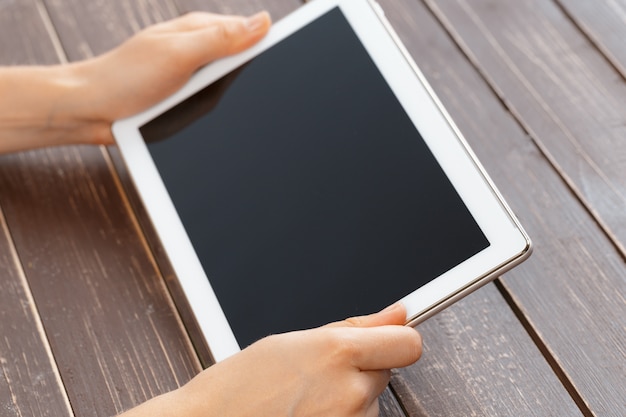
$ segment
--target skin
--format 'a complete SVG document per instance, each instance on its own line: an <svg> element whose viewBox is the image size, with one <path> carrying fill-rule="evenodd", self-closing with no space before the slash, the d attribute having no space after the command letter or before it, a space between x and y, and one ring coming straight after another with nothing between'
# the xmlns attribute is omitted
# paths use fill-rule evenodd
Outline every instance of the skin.
<svg viewBox="0 0 626 417"><path fill-rule="evenodd" d="M153 399L122 415L123 417L172 416L218 416L241 417L247 416L270 417L282 416L299 417L335 416L342 417L377 417L379 413L378 397L389 383L391 368L407 366L417 361L421 354L421 336L414 329L403 326L407 314L401 303L375 314L346 320L315 329L271 336L259 341L235 355L205 370L179 389Z"/></svg>
<svg viewBox="0 0 626 417"><path fill-rule="evenodd" d="M132 115L167 97L181 87L198 68L218 58L242 51L260 40L268 31L271 21L267 13L263 12L249 18L216 15L205 13L191 13L179 18L152 26L136 35L117 48L96 58L66 65L39 67L9 67L0 69L0 153L50 146L81 143L102 144L114 144L110 126L114 120Z"/></svg>
<svg viewBox="0 0 626 417"><path fill-rule="evenodd" d="M422 347L421 335L413 329L405 327L406 311L400 303L375 314L352 318L315 329L270 336L259 341L235 355L203 371L182 387L153 399L121 415L125 417L213 416L244 417L308 416L367 417L379 416L378 398L390 380L390 369L410 365L420 358ZM264 11L250 18L194 13L148 28L108 53L92 59L67 65L43 67L13 67L0 69L0 153L66 144L114 144L110 128L114 120L132 115L163 99L181 87L198 68L218 58L242 51L260 40L267 32L271 24L269 16Z"/></svg>

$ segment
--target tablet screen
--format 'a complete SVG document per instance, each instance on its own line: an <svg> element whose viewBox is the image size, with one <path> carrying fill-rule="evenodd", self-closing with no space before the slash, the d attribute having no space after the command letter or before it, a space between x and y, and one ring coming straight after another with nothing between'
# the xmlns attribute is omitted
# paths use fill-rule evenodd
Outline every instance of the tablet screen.
<svg viewBox="0 0 626 417"><path fill-rule="evenodd" d="M313 327L352 316L374 312L396 301L489 246L487 240L339 9L335 8L243 66L141 127L140 131L241 348L268 334Z"/></svg>

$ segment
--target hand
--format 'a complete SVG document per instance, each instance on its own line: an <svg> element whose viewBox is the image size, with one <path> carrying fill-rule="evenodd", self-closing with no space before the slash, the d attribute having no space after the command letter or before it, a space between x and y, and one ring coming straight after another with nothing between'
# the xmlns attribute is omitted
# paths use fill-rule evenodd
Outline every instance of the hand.
<svg viewBox="0 0 626 417"><path fill-rule="evenodd" d="M242 51L260 40L267 32L271 24L269 15L263 12L248 18L195 12L148 28L140 32L112 51L95 58L71 64L46 67L12 67L0 69L0 153L44 146L75 143L113 144L110 128L113 121L139 112L170 95L183 85L198 68L216 59Z"/></svg>
<svg viewBox="0 0 626 417"><path fill-rule="evenodd" d="M248 18L216 15L196 12L170 21L155 25L139 33L117 48L108 53L89 61L84 62L77 70L90 88L88 95L90 102L89 117L93 120L101 120L108 129L98 136L103 143L113 143L108 127L114 120L134 114L165 98L181 87L197 69L216 59L245 50L261 39L267 32L271 24L269 16L265 11Z"/></svg>
<svg viewBox="0 0 626 417"><path fill-rule="evenodd" d="M122 417L157 416L176 415L188 417L202 416L257 417L299 416L378 417L378 398L389 382L391 368L404 367L417 361L421 354L421 338L415 329L402 326L407 315L403 305L398 304L376 314L347 320L311 330L288 333L265 338L237 354L207 369L181 388L133 410Z"/></svg>

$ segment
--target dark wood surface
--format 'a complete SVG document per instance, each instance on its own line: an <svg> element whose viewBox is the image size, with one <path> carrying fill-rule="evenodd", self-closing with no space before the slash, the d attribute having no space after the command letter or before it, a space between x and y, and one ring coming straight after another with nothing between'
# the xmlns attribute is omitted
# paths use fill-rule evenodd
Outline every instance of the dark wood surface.
<svg viewBox="0 0 626 417"><path fill-rule="evenodd" d="M589 2L574 0L558 0L557 4L561 7L563 11L604 56L611 63L621 72L622 76L626 76L626 51L623 46L626 35L626 4L623 0L613 1Z"/></svg>
<svg viewBox="0 0 626 417"><path fill-rule="evenodd" d="M576 416L626 416L626 82L626 0L534 0L522 2L497 0L380 0L389 20L537 245L533 257L521 266L419 326L425 341L424 357L413 367L394 371L391 387L381 398L381 416ZM195 342L193 329L186 329L175 305L176 282L115 149L79 146L0 156L0 180L0 416L110 416L185 382L209 362L206 348ZM300 0L152 0L148 1L0 0L0 65L59 63L87 58L110 49L145 26L193 10L248 14L265 7L278 19L301 4Z"/></svg>
<svg viewBox="0 0 626 417"><path fill-rule="evenodd" d="M551 352L554 363L592 411L599 415L622 415L626 407L626 372L615 364L623 363L626 356L624 313L626 286L626 270L624 266L624 230L626 214L626 93L626 86L618 73L554 3L541 1L503 2L474 1L469 4L463 2L442 1L430 3L431 10L437 15L453 38L463 40L460 47L480 70L489 86L500 95L507 108L541 151L560 178L550 179L552 175L524 160L524 166L515 174L518 193L512 194L501 188L515 209L519 200L526 199L525 207L516 211L526 213L523 222L535 239L537 251L532 261L505 277L503 285L532 328ZM515 167L509 162L499 174L489 157L484 158L488 170L498 177ZM479 155L488 145L475 146ZM576 199L560 185L562 180ZM535 196L530 198L525 190L532 190ZM593 233L600 226L606 233Z"/></svg>

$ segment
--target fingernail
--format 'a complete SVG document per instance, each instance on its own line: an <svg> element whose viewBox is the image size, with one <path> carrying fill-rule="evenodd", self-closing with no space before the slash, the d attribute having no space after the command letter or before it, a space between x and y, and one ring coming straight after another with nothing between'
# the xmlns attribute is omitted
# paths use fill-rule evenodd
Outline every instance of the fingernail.
<svg viewBox="0 0 626 417"><path fill-rule="evenodd" d="M264 25L266 21L266 16L265 12L260 12L248 18L246 22L246 27L248 31L253 32L257 31L264 26Z"/></svg>

